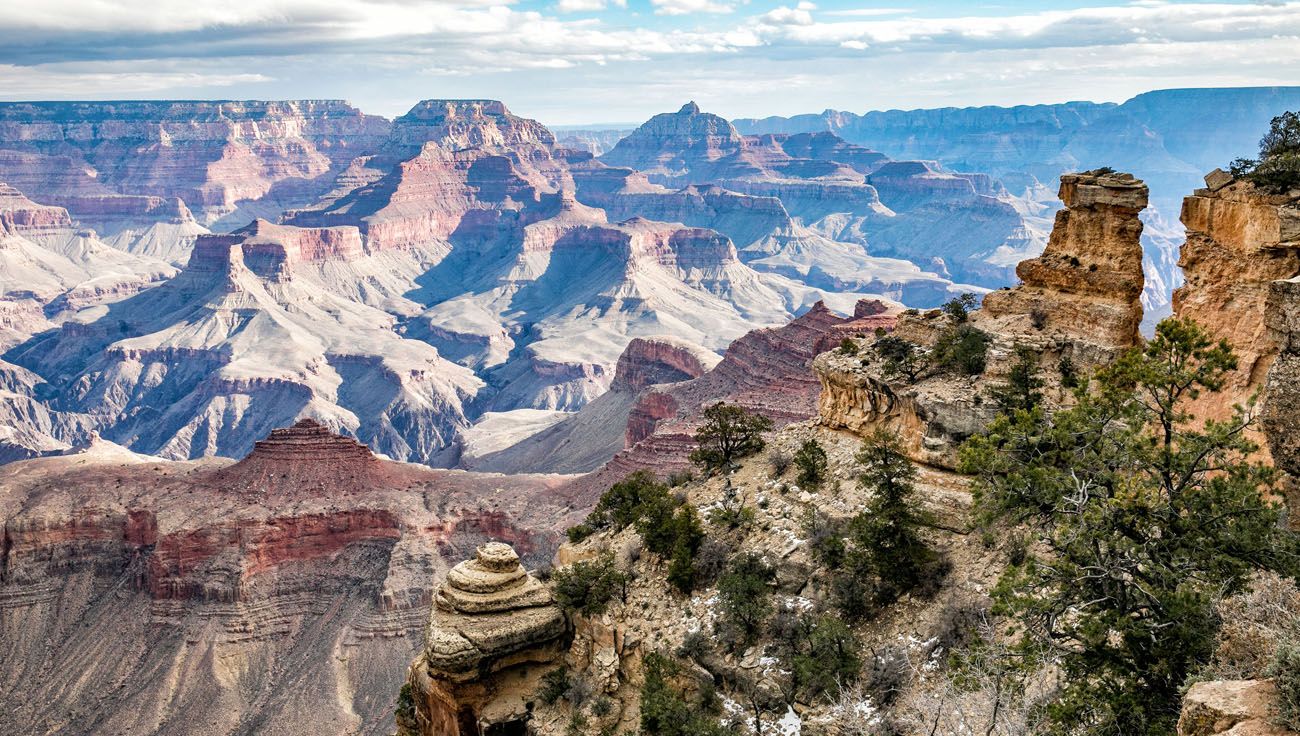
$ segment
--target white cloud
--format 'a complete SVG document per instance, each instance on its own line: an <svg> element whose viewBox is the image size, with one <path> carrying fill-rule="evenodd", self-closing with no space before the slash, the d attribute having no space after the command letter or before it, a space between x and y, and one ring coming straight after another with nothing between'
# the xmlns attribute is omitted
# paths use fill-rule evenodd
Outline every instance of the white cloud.
<svg viewBox="0 0 1300 736"><path fill-rule="evenodd" d="M734 10L734 6L725 2L716 2L712 0L650 0L656 15L674 16L700 13L707 14L721 14L730 13Z"/></svg>
<svg viewBox="0 0 1300 736"><path fill-rule="evenodd" d="M558 0L556 6L556 10L561 13L586 12L592 12L604 10L609 6L612 5L622 8L626 8L626 0Z"/></svg>

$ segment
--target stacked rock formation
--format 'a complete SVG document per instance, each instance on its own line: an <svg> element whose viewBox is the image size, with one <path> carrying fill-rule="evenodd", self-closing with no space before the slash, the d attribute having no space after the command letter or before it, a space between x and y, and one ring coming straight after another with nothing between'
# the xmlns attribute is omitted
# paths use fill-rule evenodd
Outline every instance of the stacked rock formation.
<svg viewBox="0 0 1300 736"><path fill-rule="evenodd" d="M1300 452L1283 448L1299 397L1292 397L1300 371L1300 314L1300 284L1293 280L1300 272L1300 193L1269 194L1244 181L1233 181L1229 175L1217 170L1206 177L1206 187L1185 198L1181 218L1188 232L1179 260L1186 282L1174 295L1175 315L1192 319L1217 338L1228 341L1238 359L1238 368L1227 376L1222 391L1199 401L1195 413L1208 418L1225 419L1235 404L1244 404L1264 389L1267 375L1270 390L1259 397L1264 400L1266 421L1278 427L1269 441L1278 440L1282 458L1294 453L1299 461ZM1300 461L1290 464L1300 471Z"/></svg>
<svg viewBox="0 0 1300 736"><path fill-rule="evenodd" d="M1023 283L1013 289L991 293L984 299L982 311L987 329L1006 334L1054 334L1099 347L1098 359L1138 343L1143 279L1140 213L1148 203L1147 185L1130 175L1099 170L1062 176L1059 195L1066 207L1057 213L1049 243L1040 257L1022 261L1016 270Z"/></svg>
<svg viewBox="0 0 1300 736"><path fill-rule="evenodd" d="M523 569L514 550L507 543L491 542L478 548L474 559L460 563L450 571L435 598L427 645L409 671L411 708L399 714L399 733L409 736L478 736L485 733L515 733L530 716L529 700L545 667L561 655L567 627L563 612L554 602L550 591Z"/></svg>

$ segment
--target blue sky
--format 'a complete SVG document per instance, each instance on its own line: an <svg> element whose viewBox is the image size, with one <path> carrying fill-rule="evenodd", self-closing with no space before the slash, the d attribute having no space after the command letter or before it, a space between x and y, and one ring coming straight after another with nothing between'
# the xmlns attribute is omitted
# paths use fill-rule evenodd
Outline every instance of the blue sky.
<svg viewBox="0 0 1300 736"><path fill-rule="evenodd" d="M0 99L218 98L346 98L370 112L396 116L424 97L490 97L502 99L516 112L553 124L636 122L695 98L705 109L734 118L822 111L1056 102L1079 99L1120 101L1142 91L1168 87L1300 84L1300 0L1191 2L1114 0L980 3L829 0L111 0L44 0L0 3Z"/></svg>

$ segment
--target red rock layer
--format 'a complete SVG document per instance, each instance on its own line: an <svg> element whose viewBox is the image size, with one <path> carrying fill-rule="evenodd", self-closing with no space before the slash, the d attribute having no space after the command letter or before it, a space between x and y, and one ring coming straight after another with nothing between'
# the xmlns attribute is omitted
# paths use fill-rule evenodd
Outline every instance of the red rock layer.
<svg viewBox="0 0 1300 736"><path fill-rule="evenodd" d="M840 318L819 302L810 311L781 327L756 330L734 341L719 364L698 378L643 395L630 414L625 436L631 445L598 470L571 483L565 490L581 505L589 502L615 482L638 469L650 469L662 476L691 467L688 456L696 447L693 437L702 409L719 401L738 404L771 418L778 427L816 417L819 382L810 365L818 354L838 344L846 335L869 334L879 327L892 329L896 315L886 313L879 303L860 304L856 311L865 316Z"/></svg>

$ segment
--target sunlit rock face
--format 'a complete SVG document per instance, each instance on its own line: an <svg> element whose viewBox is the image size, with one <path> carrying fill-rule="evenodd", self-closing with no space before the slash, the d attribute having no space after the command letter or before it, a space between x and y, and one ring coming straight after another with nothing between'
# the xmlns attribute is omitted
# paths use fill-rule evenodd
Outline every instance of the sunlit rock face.
<svg viewBox="0 0 1300 736"><path fill-rule="evenodd" d="M1057 405L1071 400L1057 368L1066 357L1083 372L1113 359L1138 343L1144 273L1140 214L1147 201L1147 186L1129 174L1099 171L1061 176L1060 196L1066 207L1059 212L1047 247L1041 256L1019 263L1020 285L985 295L982 308L971 313L968 325L984 332L988 342L984 370L976 377L928 368L913 381L885 374L882 360L835 350L821 354L812 365L821 383L819 418L823 425L866 434L881 428L901 436L904 450L916 461L955 470L960 443L982 429L995 416L996 408L986 397L988 387L1004 382L1019 346L1031 350L1037 361L1046 401ZM952 317L938 310L902 314L893 333L924 351L936 345L942 333L958 326ZM869 350L870 340L858 341L859 351Z"/></svg>
<svg viewBox="0 0 1300 736"><path fill-rule="evenodd" d="M1094 343L1100 350L1121 350L1138 343L1142 309L1140 300L1144 277L1140 239L1143 226L1138 216L1148 201L1147 185L1128 174L1087 172L1061 177L1060 197L1066 208L1059 210L1048 246L1041 256L1021 262L1016 270L1023 283L1011 289L992 293L984 297L981 325L1003 332L1060 334L1078 342Z"/></svg>
<svg viewBox="0 0 1300 736"><path fill-rule="evenodd" d="M568 625L561 610L554 602L550 590L524 570L511 546L493 541L478 548L473 559L455 565L436 594L425 648L412 664L407 681L411 708L403 713L399 704L399 733L409 736L478 736L485 733L507 732L515 724L520 728L530 717L532 701L545 665L561 658Z"/></svg>
<svg viewBox="0 0 1300 736"><path fill-rule="evenodd" d="M307 203L328 189L333 174L386 138L390 122L380 117L366 115L342 101L302 100L294 101L188 101L0 103L0 177L40 200L68 207L76 218L92 223L107 222L125 215L148 215L169 205L177 218L185 207L205 225L228 219L248 203L258 202L261 213ZM167 205L167 199L184 203Z"/></svg>

